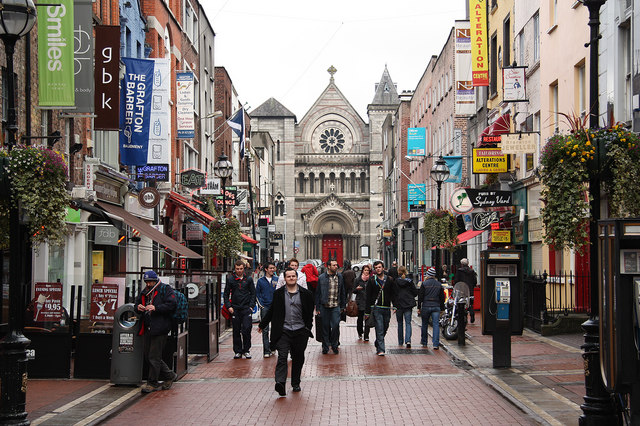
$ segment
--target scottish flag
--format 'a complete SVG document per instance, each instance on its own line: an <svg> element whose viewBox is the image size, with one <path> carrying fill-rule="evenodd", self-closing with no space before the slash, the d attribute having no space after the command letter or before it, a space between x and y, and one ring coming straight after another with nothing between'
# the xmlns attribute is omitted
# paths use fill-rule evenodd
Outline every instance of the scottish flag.
<svg viewBox="0 0 640 426"><path fill-rule="evenodd" d="M240 107L240 110L236 112L236 114L226 121L227 123L240 139L240 160L244 159L245 153L245 116L244 109Z"/></svg>

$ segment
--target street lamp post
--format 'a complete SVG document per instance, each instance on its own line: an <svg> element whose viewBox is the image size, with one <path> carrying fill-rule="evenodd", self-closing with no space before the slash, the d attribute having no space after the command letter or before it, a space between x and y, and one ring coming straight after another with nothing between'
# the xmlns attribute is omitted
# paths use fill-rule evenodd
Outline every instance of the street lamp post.
<svg viewBox="0 0 640 426"><path fill-rule="evenodd" d="M9 298L9 331L0 342L0 424L28 424L26 408L27 369L26 347L30 342L23 334L24 321L23 288L21 273L22 246L21 241L19 205L12 201L10 209L10 265ZM8 131L7 146L10 151L16 143L15 135L18 129L16 118L15 101L15 89L13 60L15 45L18 39L30 32L36 20L36 9L32 0L1 0L0 5L0 36L5 48L7 73L8 123Z"/></svg>
<svg viewBox="0 0 640 426"><path fill-rule="evenodd" d="M436 161L430 171L430 176L432 180L436 182L437 188L437 209L440 210L441 208L441 191L442 183L447 180L450 174L450 171L447 165L442 156L440 156ZM435 262L437 278L441 278L441 273L440 248L436 246L436 258Z"/></svg>
<svg viewBox="0 0 640 426"><path fill-rule="evenodd" d="M213 165L215 176L221 179L222 191L223 198L222 209L223 215L227 217L226 195L226 191L225 187L227 178L230 177L233 171L233 166L226 155L223 152L219 157L217 162Z"/></svg>

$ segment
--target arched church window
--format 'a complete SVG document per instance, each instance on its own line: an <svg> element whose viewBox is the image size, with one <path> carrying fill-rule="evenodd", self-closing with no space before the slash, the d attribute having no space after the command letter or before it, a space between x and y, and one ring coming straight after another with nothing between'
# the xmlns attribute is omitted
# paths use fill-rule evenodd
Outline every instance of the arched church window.
<svg viewBox="0 0 640 426"><path fill-rule="evenodd" d="M336 186L336 182L335 173L331 172L329 176L329 191L332 192L335 190Z"/></svg>
<svg viewBox="0 0 640 426"><path fill-rule="evenodd" d="M350 191L351 193L355 193L355 188L356 174L352 172L350 175Z"/></svg>
<svg viewBox="0 0 640 426"><path fill-rule="evenodd" d="M309 193L313 194L314 192L315 194L315 175L314 173L310 173L309 176Z"/></svg>
<svg viewBox="0 0 640 426"><path fill-rule="evenodd" d="M343 193L345 192L345 187L346 177L345 173L341 173L340 176L340 192Z"/></svg>
<svg viewBox="0 0 640 426"><path fill-rule="evenodd" d="M304 175L303 173L299 173L298 179L299 187L299 193L304 194Z"/></svg>
<svg viewBox="0 0 640 426"><path fill-rule="evenodd" d="M320 193L324 193L325 191L325 175L324 173L320 173L319 176L319 191Z"/></svg>
<svg viewBox="0 0 640 426"><path fill-rule="evenodd" d="M330 128L324 130L320 136L320 147L325 153L332 154L341 152L344 148L345 144L345 138L343 133L339 129L335 128Z"/></svg>
<svg viewBox="0 0 640 426"><path fill-rule="evenodd" d="M362 193L366 193L366 175L363 171L360 175L360 192Z"/></svg>
<svg viewBox="0 0 640 426"><path fill-rule="evenodd" d="M281 158L280 157L280 140L277 140L277 150L276 148L277 155L277 159L279 162Z"/></svg>

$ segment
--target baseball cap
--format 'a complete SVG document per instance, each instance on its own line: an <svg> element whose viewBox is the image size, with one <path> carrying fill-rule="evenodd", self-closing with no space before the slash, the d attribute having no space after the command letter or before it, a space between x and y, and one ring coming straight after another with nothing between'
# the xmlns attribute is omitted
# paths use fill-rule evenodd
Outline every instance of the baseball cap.
<svg viewBox="0 0 640 426"><path fill-rule="evenodd" d="M427 270L427 276L431 277L435 277L436 275L436 271L434 267L429 267Z"/></svg>
<svg viewBox="0 0 640 426"><path fill-rule="evenodd" d="M158 279L158 277L155 271L151 270L149 270L145 272L143 278L144 281L157 281Z"/></svg>

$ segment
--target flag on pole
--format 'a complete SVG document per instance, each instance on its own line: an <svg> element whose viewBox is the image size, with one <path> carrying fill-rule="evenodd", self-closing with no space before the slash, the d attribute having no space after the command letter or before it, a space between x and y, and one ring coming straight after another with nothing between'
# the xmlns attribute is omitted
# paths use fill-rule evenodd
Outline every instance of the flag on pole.
<svg viewBox="0 0 640 426"><path fill-rule="evenodd" d="M227 123L240 139L240 160L244 159L245 153L245 118L244 109L240 108L233 117L227 120Z"/></svg>

